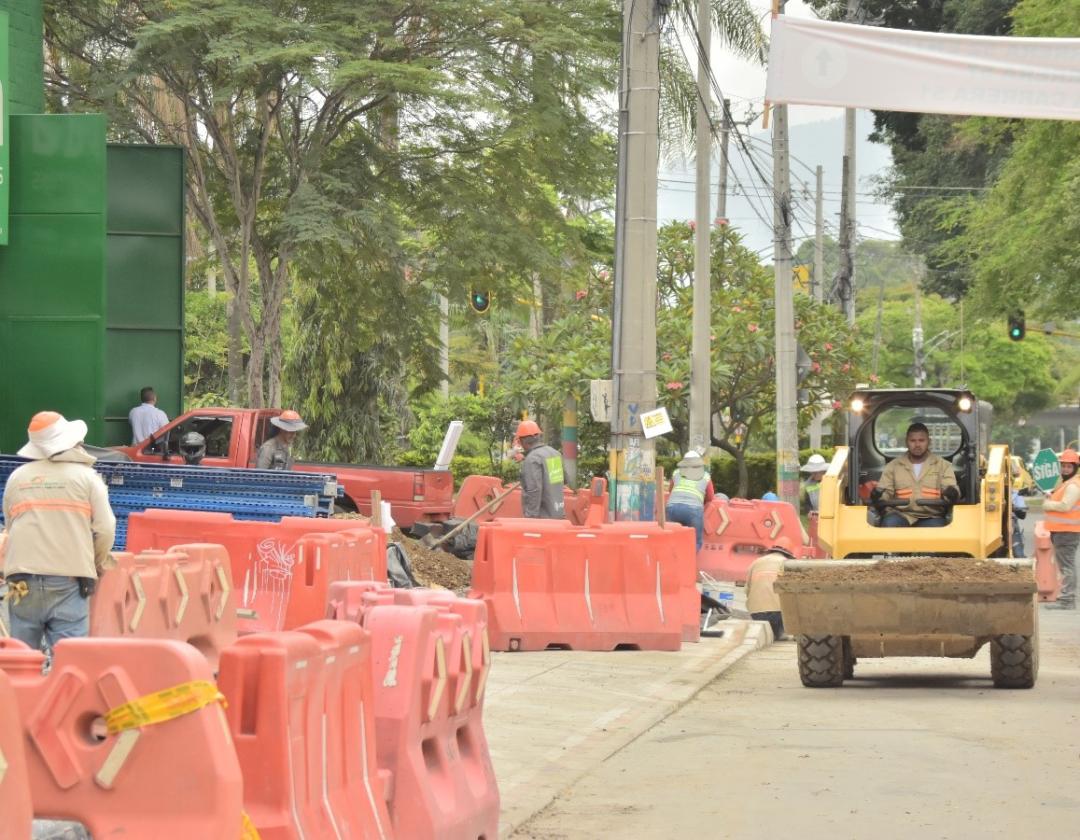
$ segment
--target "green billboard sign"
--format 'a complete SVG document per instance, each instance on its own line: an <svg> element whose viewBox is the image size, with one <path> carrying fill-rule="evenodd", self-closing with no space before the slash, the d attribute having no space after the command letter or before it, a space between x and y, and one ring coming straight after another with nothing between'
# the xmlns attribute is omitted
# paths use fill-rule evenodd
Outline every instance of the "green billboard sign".
<svg viewBox="0 0 1080 840"><path fill-rule="evenodd" d="M1033 479L1038 487L1045 492L1051 492L1057 484L1060 476L1060 466L1056 453L1051 449L1042 449L1036 456L1032 464L1031 473Z"/></svg>
<svg viewBox="0 0 1080 840"><path fill-rule="evenodd" d="M7 98L9 90L9 62L8 13L0 10L0 245L6 245L8 241L8 222L9 164L8 141L8 117Z"/></svg>

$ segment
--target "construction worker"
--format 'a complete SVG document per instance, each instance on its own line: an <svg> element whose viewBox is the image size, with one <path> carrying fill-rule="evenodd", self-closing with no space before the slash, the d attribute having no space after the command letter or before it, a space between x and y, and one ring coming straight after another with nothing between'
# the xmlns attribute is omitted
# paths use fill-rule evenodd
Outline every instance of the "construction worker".
<svg viewBox="0 0 1080 840"><path fill-rule="evenodd" d="M1063 609L1075 609L1076 581L1075 557L1080 539L1080 477L1077 473L1080 466L1080 454L1070 447L1059 455L1061 481L1043 505L1046 528L1050 532L1055 554L1055 560L1062 576L1062 588L1054 607Z"/></svg>
<svg viewBox="0 0 1080 840"><path fill-rule="evenodd" d="M774 638L779 639L784 635L781 610L779 599L774 590L774 584L781 571L785 560L796 559L795 548L790 539L786 537L779 537L766 553L757 558L751 565L748 571L746 586L747 609L755 620L766 621L772 626Z"/></svg>
<svg viewBox="0 0 1080 840"><path fill-rule="evenodd" d="M155 390L148 386L142 388L140 392L141 404L131 409L129 413L129 422L132 428L133 436L132 444L136 445L149 438L152 434L168 424L169 419L166 413L157 407L157 396Z"/></svg>
<svg viewBox="0 0 1080 840"><path fill-rule="evenodd" d="M1012 492L1012 541L1013 557L1025 557L1024 534L1024 528L1022 522L1027 516L1028 509L1025 500L1015 488Z"/></svg>
<svg viewBox="0 0 1080 840"><path fill-rule="evenodd" d="M113 565L110 555L117 523L110 506L106 485L93 468L95 460L82 446L88 428L82 420L69 421L54 411L36 413L28 428L29 441L17 454L33 460L13 471L7 482L3 497L6 537L3 562L10 610L11 636L38 650L44 640L49 650L61 639L89 635L89 597L101 572Z"/></svg>
<svg viewBox="0 0 1080 840"><path fill-rule="evenodd" d="M828 463L822 455L814 453L801 468L801 472L807 474L807 479L803 486L800 498L800 512L805 516L819 511L821 481L828 468Z"/></svg>
<svg viewBox="0 0 1080 840"><path fill-rule="evenodd" d="M881 527L943 527L947 523L941 508L915 505L916 499L942 499L954 503L960 499L960 493L952 463L930 452L930 433L924 423L912 423L906 433L907 453L887 463L880 480L871 495L872 501L887 500L907 501L908 506L891 510L882 517Z"/></svg>
<svg viewBox="0 0 1080 840"><path fill-rule="evenodd" d="M704 507L714 496L714 489L711 478L706 474L704 461L698 452L691 450L686 453L682 460L678 463L670 484L670 492L665 511L667 520L695 529L696 548L699 552L703 543Z"/></svg>
<svg viewBox="0 0 1080 840"><path fill-rule="evenodd" d="M292 410L285 410L281 414L271 418L270 422L278 431L260 446L257 454L256 465L257 469L282 470L291 470L295 462L291 450L291 445L297 434L308 428L297 412Z"/></svg>
<svg viewBox="0 0 1080 840"><path fill-rule="evenodd" d="M523 419L517 427L516 438L524 452L521 474L523 516L531 518L565 519L563 486L564 478L562 457L558 451L543 442L541 429L535 421Z"/></svg>

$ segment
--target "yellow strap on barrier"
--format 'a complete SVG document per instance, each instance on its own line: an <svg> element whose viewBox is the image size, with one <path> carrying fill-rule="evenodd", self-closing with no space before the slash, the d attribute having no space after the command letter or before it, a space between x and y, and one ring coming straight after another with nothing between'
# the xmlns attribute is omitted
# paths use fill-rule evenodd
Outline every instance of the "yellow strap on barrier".
<svg viewBox="0 0 1080 840"><path fill-rule="evenodd" d="M242 827L241 840L260 840L260 836L255 826L246 812L242 812Z"/></svg>
<svg viewBox="0 0 1080 840"><path fill-rule="evenodd" d="M181 684L131 701L109 711L105 717L108 733L114 735L127 730L168 721L196 711L215 702L224 702L224 697L213 682L200 680Z"/></svg>

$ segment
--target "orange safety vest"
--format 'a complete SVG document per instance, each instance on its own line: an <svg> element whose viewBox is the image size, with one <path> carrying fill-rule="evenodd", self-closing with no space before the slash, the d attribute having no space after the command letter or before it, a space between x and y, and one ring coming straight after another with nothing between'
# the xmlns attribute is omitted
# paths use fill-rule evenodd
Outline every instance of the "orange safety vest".
<svg viewBox="0 0 1080 840"><path fill-rule="evenodd" d="M1070 511L1045 511L1044 517L1047 530L1051 532L1080 532L1080 501ZM1069 484L1075 482L1080 483L1080 476L1075 476L1067 481L1060 484L1050 495L1050 499L1054 501L1061 501Z"/></svg>

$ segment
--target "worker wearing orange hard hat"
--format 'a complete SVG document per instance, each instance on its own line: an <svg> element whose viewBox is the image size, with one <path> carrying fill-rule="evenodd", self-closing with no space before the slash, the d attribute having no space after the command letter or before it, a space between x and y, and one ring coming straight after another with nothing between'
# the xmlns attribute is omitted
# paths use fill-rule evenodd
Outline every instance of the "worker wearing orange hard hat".
<svg viewBox="0 0 1080 840"><path fill-rule="evenodd" d="M271 418L270 422L277 431L259 447L255 466L259 469L282 470L292 470L294 463L294 458L290 447L298 433L308 428L298 413L293 410L284 410L281 414Z"/></svg>
<svg viewBox="0 0 1080 840"><path fill-rule="evenodd" d="M788 537L781 536L775 540L769 551L754 560L747 573L746 587L747 609L755 620L768 622L773 630L774 638L780 639L784 634L783 623L779 598L774 589L775 582L782 572L784 561L797 558L794 545Z"/></svg>
<svg viewBox="0 0 1080 840"><path fill-rule="evenodd" d="M534 420L520 421L515 436L524 452L521 474L522 504L524 516L531 518L565 519L563 490L564 478L562 457L558 451L543 442L542 430Z"/></svg>
<svg viewBox="0 0 1080 840"><path fill-rule="evenodd" d="M1060 467L1061 481L1043 505L1046 529L1050 532L1055 554L1055 559L1062 576L1062 588L1054 607L1065 609L1075 609L1076 585L1076 568L1075 564L1077 548L1080 543L1080 476L1077 471L1080 466L1080 453L1070 448L1063 451L1058 457Z"/></svg>

